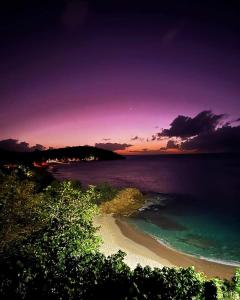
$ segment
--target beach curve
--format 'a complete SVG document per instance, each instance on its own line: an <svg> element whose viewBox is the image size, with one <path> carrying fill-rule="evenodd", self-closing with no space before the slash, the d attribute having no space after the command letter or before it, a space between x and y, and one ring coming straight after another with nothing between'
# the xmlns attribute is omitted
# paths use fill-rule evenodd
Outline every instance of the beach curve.
<svg viewBox="0 0 240 300"><path fill-rule="evenodd" d="M127 254L124 260L131 268L135 268L137 264L141 264L143 266L149 265L151 267L157 267L161 268L165 266L168 267L185 267L195 266L196 271L205 273L209 277L216 277L229 279L234 275L236 268L232 266L214 262L195 257L175 250L159 242L149 235L137 229L134 225L130 224L121 217L115 217L111 215L102 214L95 219L95 225L99 227L99 233L102 238L103 242L100 249L105 255L110 255L115 253L120 249Z"/></svg>

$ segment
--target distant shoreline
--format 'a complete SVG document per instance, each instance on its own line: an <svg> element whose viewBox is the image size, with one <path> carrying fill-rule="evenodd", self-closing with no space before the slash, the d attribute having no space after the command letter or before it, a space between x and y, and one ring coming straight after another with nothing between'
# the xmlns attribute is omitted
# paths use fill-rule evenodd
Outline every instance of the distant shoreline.
<svg viewBox="0 0 240 300"><path fill-rule="evenodd" d="M236 267L213 262L198 258L179 252L160 243L150 236L140 231L120 217L115 217L108 215L101 215L96 221L96 225L100 226L100 230L99 232L104 242L101 248L102 252L107 255L115 253L120 249L127 253L126 262L131 267L135 267L139 262L142 266L149 265L152 267L184 267L195 266L196 271L202 272L209 277L216 277L229 279L235 274Z"/></svg>

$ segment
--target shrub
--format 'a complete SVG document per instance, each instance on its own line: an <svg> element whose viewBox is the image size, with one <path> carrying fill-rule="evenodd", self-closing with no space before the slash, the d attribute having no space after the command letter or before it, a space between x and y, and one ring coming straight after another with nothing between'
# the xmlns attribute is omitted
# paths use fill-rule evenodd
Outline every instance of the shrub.
<svg viewBox="0 0 240 300"><path fill-rule="evenodd" d="M77 256L88 253L93 253L97 251L99 247L101 239L96 234L97 229L93 225L93 217L98 211L97 206L93 203L92 199L96 199L99 195L94 186L91 186L85 191L75 188L71 181L66 181L47 187L44 194L45 200L45 206L41 217L45 220L46 226L44 233L32 242L29 246L37 257L38 256L41 260L48 260L48 252L54 253L55 257L63 268L65 257Z"/></svg>
<svg viewBox="0 0 240 300"><path fill-rule="evenodd" d="M9 246L10 243L20 241L25 239L36 231L40 230L44 225L41 215L44 200L42 193L36 193L36 187L34 182L26 179L20 180L17 174L7 175L0 174L0 225L1 223L0 232L0 252L5 247Z"/></svg>
<svg viewBox="0 0 240 300"><path fill-rule="evenodd" d="M138 189L134 188L125 188L117 193L115 197L110 201L105 202L100 205L100 208L103 213L111 213L121 215L130 215L134 213L137 209L141 208L144 203L144 199L142 194Z"/></svg>
<svg viewBox="0 0 240 300"><path fill-rule="evenodd" d="M44 289L42 290L50 289L45 293L59 294L59 289L63 292L62 285L66 283L65 273L67 273L67 261L75 257L82 257L88 254L93 254L97 252L100 243L100 239L96 234L96 229L93 225L93 217L98 210L92 199L98 198L99 194L92 185L85 191L81 190L69 181L59 183L55 183L47 188L43 193L35 193L33 182L25 180L20 182L16 177L12 176L1 177L1 237L5 238L5 244L1 249L0 256L1 272L2 270L1 291L1 295L11 295L13 292L16 297L23 299L33 294L35 290ZM6 238L9 234L10 228L12 231L11 238ZM37 227L39 219L42 225ZM6 242L9 242L9 247L6 247Z"/></svg>
<svg viewBox="0 0 240 300"><path fill-rule="evenodd" d="M99 192L100 196L100 197L95 200L95 203L98 205L107 201L109 201L111 200L117 195L118 191L118 190L107 183L103 183L96 186L96 190Z"/></svg>
<svg viewBox="0 0 240 300"><path fill-rule="evenodd" d="M41 193L37 193L34 183L26 179L19 180L16 174L8 176L0 173L0 209L1 235L3 242L0 253L0 299L87 299L144 299L185 300L196 299L200 300L229 299L239 299L239 291L240 273L239 268L232 281L216 279L207 280L203 273L196 273L193 268L182 269L164 268L163 269L137 266L132 272L123 260L125 254L120 251L116 254L108 257L98 252L100 239L96 234L97 229L93 225L93 217L98 211L95 203L102 197L101 190L91 186L85 190L81 189L79 185L69 181L53 183ZM119 209L121 213L131 213L143 200L141 193L135 189L125 189L116 195L109 208Z"/></svg>
<svg viewBox="0 0 240 300"><path fill-rule="evenodd" d="M236 273L233 279L234 284L235 288L235 290L240 296L240 268L237 268Z"/></svg>
<svg viewBox="0 0 240 300"><path fill-rule="evenodd" d="M176 299L180 300L187 299L192 299L196 296L201 294L202 290L202 284L193 268L182 269L182 268L177 269L165 267L161 269L157 268L152 269L148 266L143 268L139 265L133 272L133 276L132 280L136 285L139 292L143 295L145 295L145 299Z"/></svg>

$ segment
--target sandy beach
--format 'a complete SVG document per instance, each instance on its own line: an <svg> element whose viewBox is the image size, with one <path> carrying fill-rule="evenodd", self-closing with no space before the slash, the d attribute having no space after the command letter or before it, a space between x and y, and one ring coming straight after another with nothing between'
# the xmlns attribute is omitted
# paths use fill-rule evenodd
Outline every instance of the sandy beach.
<svg viewBox="0 0 240 300"><path fill-rule="evenodd" d="M103 239L103 243L100 250L106 255L110 255L117 252L118 248L126 253L125 261L132 269L139 263L143 266L148 265L152 267L161 267L165 266L170 267L184 267L195 266L196 270L203 272L210 277L217 276L217 277L230 279L233 275L236 268L232 266L216 263L201 259L179 252L160 243L150 236L141 232L127 222L122 218L114 217L110 215L100 215L95 220L95 225L100 226L99 233Z"/></svg>
<svg viewBox="0 0 240 300"><path fill-rule="evenodd" d="M148 265L152 267L160 267L167 266L172 267L173 265L167 260L154 253L143 244L138 243L122 232L122 226L120 226L116 223L126 224L119 221L112 216L104 214L105 215L98 216L95 220L95 225L100 226L98 234L102 237L103 243L100 250L106 255L110 255L116 253L119 249L125 252L127 255L124 260L128 265L132 268L136 267L139 262L144 266Z"/></svg>

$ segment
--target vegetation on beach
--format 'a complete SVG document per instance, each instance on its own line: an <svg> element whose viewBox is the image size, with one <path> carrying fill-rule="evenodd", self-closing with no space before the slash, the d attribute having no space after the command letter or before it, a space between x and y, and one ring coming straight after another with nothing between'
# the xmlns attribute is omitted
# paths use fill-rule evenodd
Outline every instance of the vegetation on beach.
<svg viewBox="0 0 240 300"><path fill-rule="evenodd" d="M142 202L142 196L136 189L128 189L118 192L113 189L111 197L106 197L107 186L82 188L79 184L69 181L59 182L53 181L49 186L40 186L40 181L36 182L36 173L25 169L21 169L9 174L0 173L0 235L1 239L0 250L0 295L1 299L120 299L200 299L240 299L240 270L231 281L224 281L217 278L207 279L204 274L195 272L193 268L182 269L164 268L163 269L137 266L133 271L124 263L124 253L120 251L114 255L107 257L98 251L101 240L93 223L93 217L99 213L99 208L104 206L104 199L117 204L124 196ZM108 200L114 196L113 201Z"/></svg>
<svg viewBox="0 0 240 300"><path fill-rule="evenodd" d="M142 207L145 202L144 198L142 194L138 189L134 188L126 188L117 192L117 193L111 200L104 202L100 205L100 208L103 213L121 215L128 216L132 214Z"/></svg>

